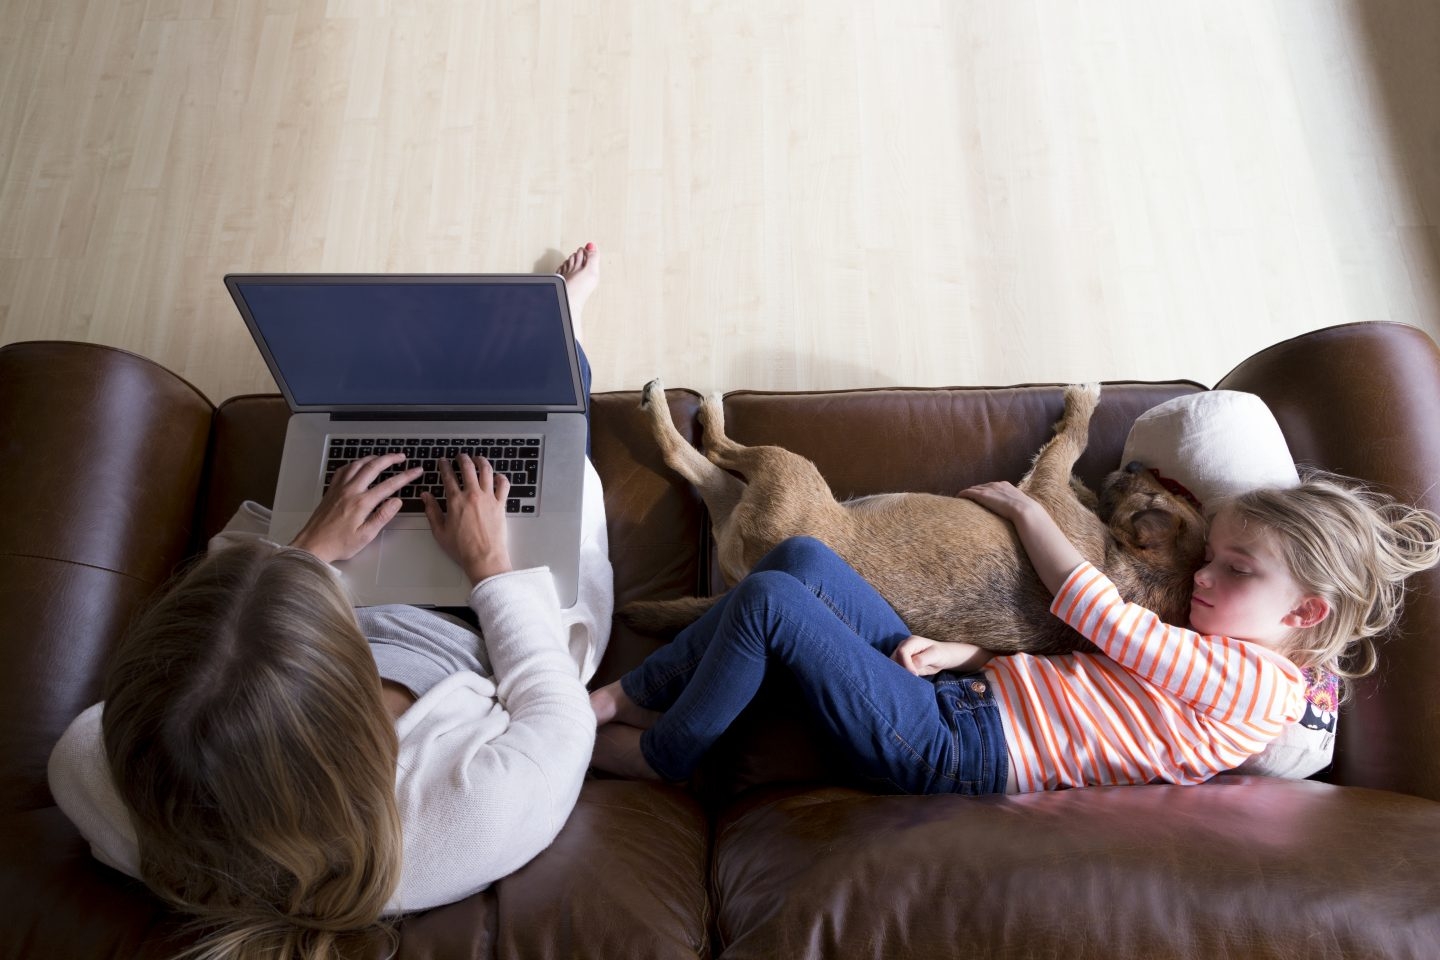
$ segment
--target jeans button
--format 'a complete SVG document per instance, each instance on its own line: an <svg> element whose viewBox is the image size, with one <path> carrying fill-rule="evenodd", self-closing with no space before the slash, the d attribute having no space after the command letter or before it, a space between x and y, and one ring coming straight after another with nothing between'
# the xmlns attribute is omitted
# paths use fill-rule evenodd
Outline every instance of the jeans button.
<svg viewBox="0 0 1440 960"><path fill-rule="evenodd" d="M983 681L975 680L970 682L970 690L977 695L986 693L986 685Z"/></svg>

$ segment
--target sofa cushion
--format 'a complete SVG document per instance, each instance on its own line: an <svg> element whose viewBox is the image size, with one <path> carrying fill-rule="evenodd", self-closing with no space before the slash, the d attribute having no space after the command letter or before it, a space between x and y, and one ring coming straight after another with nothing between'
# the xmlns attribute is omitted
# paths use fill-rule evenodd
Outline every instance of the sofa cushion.
<svg viewBox="0 0 1440 960"><path fill-rule="evenodd" d="M192 548L202 552L207 542L223 528L244 501L251 500L266 506L272 505L290 412L282 396L271 394L237 396L224 401L216 411L206 472L206 484L200 501L198 531Z"/></svg>
<svg viewBox="0 0 1440 960"><path fill-rule="evenodd" d="M694 797L678 788L657 783L592 779L585 783L576 807L555 842L527 865L498 883L498 956L535 960L625 959L630 960L689 960L706 954L709 946L707 869L710 832L708 818ZM407 949L425 944L407 924L405 931Z"/></svg>
<svg viewBox="0 0 1440 960"><path fill-rule="evenodd" d="M878 797L838 787L780 790L748 796L718 819L712 872L719 946L728 960L829 957L1030 956L1109 960L1236 956L1248 958L1430 956L1440 939L1440 915L1433 903L1440 845L1412 841L1440 831L1440 805L1396 794L1269 778L1225 777L1206 785L1090 788L1016 797Z"/></svg>
<svg viewBox="0 0 1440 960"><path fill-rule="evenodd" d="M695 595L701 581L701 553L703 510L694 487L665 466L651 432L649 414L640 408L640 392L599 393L591 397L592 459L604 483L610 556L614 570L616 609L633 599L659 599ZM640 663L662 640L642 635L617 622L612 632L609 648L592 685L599 687ZM683 437L693 442L700 397L691 390L668 390L667 395L673 421Z"/></svg>
<svg viewBox="0 0 1440 960"><path fill-rule="evenodd" d="M178 934L181 920L139 882L102 865L92 857L88 846L57 806L7 815L0 824L0 902L5 903L5 956L44 958L126 957L136 960L166 960L193 940Z"/></svg>

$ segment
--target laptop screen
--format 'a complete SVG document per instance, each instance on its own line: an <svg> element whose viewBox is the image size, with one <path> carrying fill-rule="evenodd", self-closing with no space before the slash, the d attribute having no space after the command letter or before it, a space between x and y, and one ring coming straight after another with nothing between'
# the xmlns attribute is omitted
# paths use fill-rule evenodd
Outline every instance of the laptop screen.
<svg viewBox="0 0 1440 960"><path fill-rule="evenodd" d="M416 407L455 410L534 408L538 410L583 409L562 281L552 276L463 277L454 276L228 276L225 281L282 389L295 410L381 410Z"/></svg>

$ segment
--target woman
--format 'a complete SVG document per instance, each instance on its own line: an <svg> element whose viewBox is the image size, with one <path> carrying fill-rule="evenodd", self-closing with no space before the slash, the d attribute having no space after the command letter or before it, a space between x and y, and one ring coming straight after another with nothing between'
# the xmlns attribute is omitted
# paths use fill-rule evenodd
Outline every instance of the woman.
<svg viewBox="0 0 1440 960"><path fill-rule="evenodd" d="M247 502L202 560L143 617L117 648L104 698L74 721L51 754L51 792L103 862L145 881L159 896L202 921L208 934L192 952L204 957L328 957L347 934L382 930L381 917L428 908L471 895L526 863L553 841L576 801L592 749L595 725L584 686L606 647L613 597L599 475L586 463L580 593L576 607L561 611L548 570L512 570L504 527L508 481L483 459L442 463L446 510L426 495L426 512L436 539L474 584L469 600L479 632L458 617L401 605L354 610L331 564L356 555L398 511L397 493L416 471L376 480L404 458L391 454L361 460L341 470L307 525L287 548L263 541L265 510ZM577 329L579 312L598 282L598 255L589 244L561 264Z"/></svg>

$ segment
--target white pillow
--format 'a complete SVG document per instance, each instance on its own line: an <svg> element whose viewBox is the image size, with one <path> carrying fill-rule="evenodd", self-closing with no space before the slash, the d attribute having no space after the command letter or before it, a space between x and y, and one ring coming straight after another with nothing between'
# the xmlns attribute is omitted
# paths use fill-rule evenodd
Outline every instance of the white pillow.
<svg viewBox="0 0 1440 960"><path fill-rule="evenodd" d="M1294 487L1301 481L1279 426L1269 408L1255 395L1236 391L1214 390L1181 396L1157 405L1137 419L1124 446L1122 466L1137 460L1157 473L1161 480L1173 489L1176 484L1195 498L1208 519L1222 498L1262 487ZM1307 713L1261 753L1246 760L1235 772L1305 779L1329 765L1333 752L1338 683L1333 673L1307 671Z"/></svg>
<svg viewBox="0 0 1440 960"><path fill-rule="evenodd" d="M1218 499L1263 487L1294 487L1301 482L1280 427L1263 401L1255 395L1236 391L1215 390L1181 396L1157 405L1136 420L1125 445L1121 466L1137 460L1158 473L1162 479L1179 483L1197 499L1208 517Z"/></svg>

